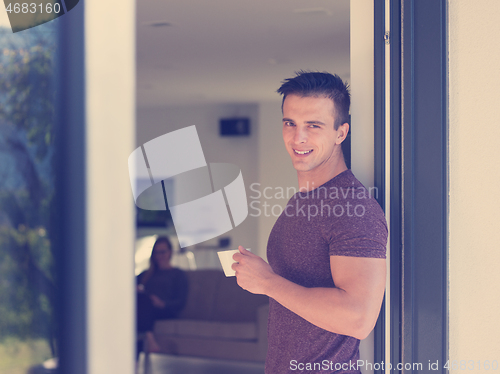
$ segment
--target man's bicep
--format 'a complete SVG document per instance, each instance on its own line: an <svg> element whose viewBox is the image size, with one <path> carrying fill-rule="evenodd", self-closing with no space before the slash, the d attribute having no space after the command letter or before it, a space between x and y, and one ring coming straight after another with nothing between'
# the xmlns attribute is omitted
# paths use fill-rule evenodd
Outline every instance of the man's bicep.
<svg viewBox="0 0 500 374"><path fill-rule="evenodd" d="M378 315L385 288L386 272L386 259L382 258L350 257L346 256L330 256L330 263L333 280L336 288L341 289L347 293L353 302L355 302L371 315L375 314Z"/></svg>

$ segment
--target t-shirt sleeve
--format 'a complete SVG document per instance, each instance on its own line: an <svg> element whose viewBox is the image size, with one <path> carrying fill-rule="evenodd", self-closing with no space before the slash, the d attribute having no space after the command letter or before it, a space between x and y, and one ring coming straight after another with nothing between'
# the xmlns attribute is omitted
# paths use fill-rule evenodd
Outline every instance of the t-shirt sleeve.
<svg viewBox="0 0 500 374"><path fill-rule="evenodd" d="M349 216L347 214L334 220L331 225L327 228L326 239L328 243L330 256L346 256L357 257L380 258L386 258L386 248L388 232L385 218L382 210L376 201L372 200L364 205L365 209L358 209L356 214Z"/></svg>

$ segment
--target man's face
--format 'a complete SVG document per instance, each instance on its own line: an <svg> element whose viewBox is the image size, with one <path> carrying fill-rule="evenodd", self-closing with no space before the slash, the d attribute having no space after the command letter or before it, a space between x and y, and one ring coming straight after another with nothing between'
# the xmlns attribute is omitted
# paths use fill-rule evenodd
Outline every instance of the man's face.
<svg viewBox="0 0 500 374"><path fill-rule="evenodd" d="M345 136L341 126L338 130L334 129L336 111L332 100L325 97L302 97L295 95L288 95L283 104L283 137L286 148L292 160L295 169L300 173L329 171L342 155L340 145Z"/></svg>

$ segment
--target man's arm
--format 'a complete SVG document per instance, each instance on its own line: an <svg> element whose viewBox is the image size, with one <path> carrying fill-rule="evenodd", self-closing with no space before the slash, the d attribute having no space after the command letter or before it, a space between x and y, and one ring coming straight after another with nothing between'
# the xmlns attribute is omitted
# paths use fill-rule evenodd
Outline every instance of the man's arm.
<svg viewBox="0 0 500 374"><path fill-rule="evenodd" d="M264 294L274 299L288 309L315 325L328 331L361 339L366 338L375 325L380 309L385 288L386 266L386 259L336 256L330 256L331 270L335 288L307 288L293 283L274 273L269 265L259 257L240 246L240 253L234 254L233 259L239 263L233 264L233 268L236 272L237 282L243 288L253 293Z"/></svg>

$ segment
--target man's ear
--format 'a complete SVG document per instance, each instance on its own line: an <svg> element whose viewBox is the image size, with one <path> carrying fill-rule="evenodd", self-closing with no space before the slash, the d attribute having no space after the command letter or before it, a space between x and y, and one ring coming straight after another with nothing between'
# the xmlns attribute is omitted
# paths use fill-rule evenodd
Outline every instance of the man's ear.
<svg viewBox="0 0 500 374"><path fill-rule="evenodd" d="M344 141L348 134L349 130L349 124L347 123L343 123L345 124L340 125L337 130L337 135L336 144L340 144Z"/></svg>

